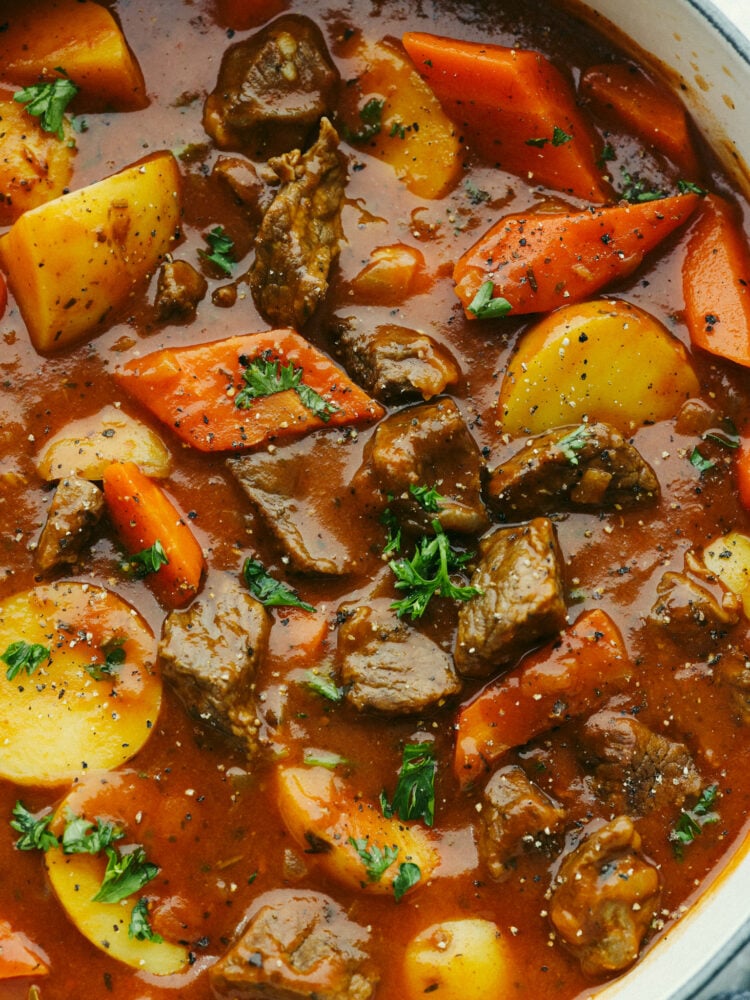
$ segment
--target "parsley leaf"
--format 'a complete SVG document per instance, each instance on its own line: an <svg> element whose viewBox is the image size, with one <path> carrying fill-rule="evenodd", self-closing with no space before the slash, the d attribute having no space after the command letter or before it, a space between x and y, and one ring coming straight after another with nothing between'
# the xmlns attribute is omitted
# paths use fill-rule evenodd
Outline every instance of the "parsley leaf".
<svg viewBox="0 0 750 1000"><path fill-rule="evenodd" d="M408 614L414 620L423 615L432 597L436 594L456 600L468 600L481 592L475 587L453 585L449 574L459 571L472 557L472 553L459 553L452 547L439 522L435 520L431 523L435 533L434 537L422 536L411 559L390 560L389 565L396 578L395 589L407 591L407 596L390 604L400 618Z"/></svg>
<svg viewBox="0 0 750 1000"><path fill-rule="evenodd" d="M116 903L136 892L156 877L160 869L156 864L147 861L144 849L139 845L133 851L126 854L119 854L112 846L105 847L108 861L102 883L92 902Z"/></svg>
<svg viewBox="0 0 750 1000"><path fill-rule="evenodd" d="M120 667L125 663L126 655L123 646L127 639L122 636L115 636L102 645L101 650L104 655L104 661L100 663L92 663L84 665L86 670L94 680L99 681L117 674Z"/></svg>
<svg viewBox="0 0 750 1000"><path fill-rule="evenodd" d="M30 677L45 660L49 661L51 656L49 648L37 643L31 644L23 640L19 640L10 644L0 658L6 665L6 680L13 681L22 670Z"/></svg>
<svg viewBox="0 0 750 1000"><path fill-rule="evenodd" d="M610 143L606 143L603 148L599 159L598 164L601 167L607 162L614 160L616 158L616 154L614 148Z"/></svg>
<svg viewBox="0 0 750 1000"><path fill-rule="evenodd" d="M59 140L64 140L65 109L78 92L79 88L64 74L64 70L57 67L57 71L64 75L52 81L33 84L13 94L14 101L27 105L25 109L28 114L39 118L40 127L45 131L56 134Z"/></svg>
<svg viewBox="0 0 750 1000"><path fill-rule="evenodd" d="M384 817L389 818L396 814L402 821L422 819L428 826L432 826L434 821L435 798L434 783L437 764L432 746L425 743L404 745L401 767L392 801L389 805L384 792L381 793L380 802Z"/></svg>
<svg viewBox="0 0 750 1000"><path fill-rule="evenodd" d="M58 839L48 828L54 814L50 812L37 818L23 806L22 802L17 800L12 812L13 818L10 822L11 828L23 835L15 841L16 848L23 851L38 850L46 851L58 845Z"/></svg>
<svg viewBox="0 0 750 1000"><path fill-rule="evenodd" d="M558 147L572 141L573 137L571 134L566 133L563 129L558 126L554 126L551 142L554 147Z"/></svg>
<svg viewBox="0 0 750 1000"><path fill-rule="evenodd" d="M145 897L140 897L133 907L130 918L128 930L128 934L129 938L141 941L149 941L155 943L161 943L164 939L151 928L148 912L148 899Z"/></svg>
<svg viewBox="0 0 750 1000"><path fill-rule="evenodd" d="M571 465L576 466L579 464L578 452L583 449L590 435L590 430L588 426L584 424L577 427L562 438L557 443L557 447L563 454L566 459Z"/></svg>
<svg viewBox="0 0 750 1000"><path fill-rule="evenodd" d="M141 578L158 571L162 565L167 565L169 561L161 542L157 539L152 545L134 554L122 565L125 570L133 572L137 578Z"/></svg>
<svg viewBox="0 0 750 1000"><path fill-rule="evenodd" d="M678 179L677 184L678 191L683 194L688 193L694 193L699 195L703 195L707 194L707 190L693 182L680 179Z"/></svg>
<svg viewBox="0 0 750 1000"><path fill-rule="evenodd" d="M259 561L249 558L245 562L243 568L243 576L248 588L255 598L266 606L276 606L297 607L313 613L316 609L311 605L301 600L294 591L270 575Z"/></svg>
<svg viewBox="0 0 750 1000"><path fill-rule="evenodd" d="M493 297L494 287L492 280L488 279L480 287L467 309L477 318L484 319L502 318L510 312L512 308L510 303L503 297Z"/></svg>
<svg viewBox="0 0 750 1000"><path fill-rule="evenodd" d="M312 388L302 381L303 369L290 362L285 366L277 359L272 359L269 352L264 352L252 360L240 359L245 368L242 376L246 386L235 396L235 406L240 409L249 409L254 400L291 389L295 391L303 405L315 416L327 423L331 416L339 408L324 399Z"/></svg>
<svg viewBox="0 0 750 1000"><path fill-rule="evenodd" d="M421 871L416 863L408 862L400 864L398 873L396 877L393 881L393 885L395 900L398 902L408 890L417 884L421 879Z"/></svg>
<svg viewBox="0 0 750 1000"><path fill-rule="evenodd" d="M623 178L625 185L620 194L621 198L632 203L641 203L661 199L667 196L667 192L650 188L645 180L636 174L632 175L626 171L623 171Z"/></svg>
<svg viewBox="0 0 750 1000"><path fill-rule="evenodd" d="M95 824L83 817L79 817L71 814L66 823L60 842L65 854L96 854L108 847L116 840L124 836L123 831L110 822L97 817Z"/></svg>
<svg viewBox="0 0 750 1000"><path fill-rule="evenodd" d="M702 792L695 806L689 810L683 809L677 822L668 837L672 842L675 856L680 859L684 856L684 847L692 843L702 832L703 826L719 822L719 814L712 810L718 795L718 785L713 784L706 787Z"/></svg>
<svg viewBox="0 0 750 1000"><path fill-rule="evenodd" d="M383 555L387 555L401 552L402 534L402 530L398 520L389 507L383 511L379 522L386 527L388 532L387 536L386 543L383 549Z"/></svg>
<svg viewBox="0 0 750 1000"><path fill-rule="evenodd" d="M225 233L222 226L215 226L205 237L211 251L199 250L200 256L205 260L213 264L226 275L232 276L234 262L234 243Z"/></svg>
<svg viewBox="0 0 750 1000"><path fill-rule="evenodd" d="M385 872L395 861L398 855L399 848L395 845L382 848L375 844L368 845L368 838L357 838L349 837L348 841L355 849L363 863L370 882L379 882Z"/></svg>
<svg viewBox="0 0 750 1000"><path fill-rule="evenodd" d="M311 690L330 701L339 702L343 699L343 693L342 689L338 687L333 679L330 675L320 673L314 670L308 670L306 674L306 684Z"/></svg>
<svg viewBox="0 0 750 1000"><path fill-rule="evenodd" d="M411 494L425 511L430 512L438 512L440 508L440 503L444 498L435 487L430 487L426 485L418 485L410 484L409 489Z"/></svg>
<svg viewBox="0 0 750 1000"><path fill-rule="evenodd" d="M700 452L696 446L692 451L689 458L691 464L702 474L708 471L715 466L715 461L705 458Z"/></svg>
<svg viewBox="0 0 750 1000"><path fill-rule="evenodd" d="M362 126L355 132L344 126L341 131L345 139L351 143L362 144L367 142L380 132L382 127L382 113L385 103L383 99L373 97L369 99L359 111L359 116Z"/></svg>

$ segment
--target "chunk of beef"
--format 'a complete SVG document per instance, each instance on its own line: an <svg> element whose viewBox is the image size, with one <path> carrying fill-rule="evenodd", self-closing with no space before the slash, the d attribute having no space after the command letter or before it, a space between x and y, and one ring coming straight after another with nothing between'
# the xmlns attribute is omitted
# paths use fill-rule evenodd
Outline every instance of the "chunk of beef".
<svg viewBox="0 0 750 1000"><path fill-rule="evenodd" d="M637 817L654 811L670 811L680 807L687 797L700 795L701 778L686 746L656 733L631 716L611 711L601 711L590 717L583 729L582 737L586 751L595 765L594 778L598 793L611 802L615 810Z"/></svg>
<svg viewBox="0 0 750 1000"><path fill-rule="evenodd" d="M369 1000L374 994L379 977L368 955L369 931L347 917L345 911L326 895L305 890L278 890L263 896L241 937L210 970L209 976L215 996L235 1000L363 1000Z"/></svg>
<svg viewBox="0 0 750 1000"><path fill-rule="evenodd" d="M273 197L272 190L259 175L253 163L243 158L235 156L219 156L211 171L212 178L220 179L231 192L238 204L242 207L249 222L255 227L259 224Z"/></svg>
<svg viewBox="0 0 750 1000"><path fill-rule="evenodd" d="M518 527L496 529L480 541L480 560L470 583L479 590L481 594L460 606L454 658L459 672L467 676L487 676L499 669L510 665L539 641L551 637L565 625L566 617L563 584L563 561L553 524L547 518L538 518Z"/></svg>
<svg viewBox="0 0 750 1000"><path fill-rule="evenodd" d="M357 557L356 538L353 534L354 513L347 510L349 495L341 496L331 486L331 480L324 473L328 459L327 451L316 449L313 442L305 441L277 449L274 453L258 452L228 459L227 466L259 514L264 524L295 571L306 574L327 575L340 575L348 573Z"/></svg>
<svg viewBox="0 0 750 1000"><path fill-rule="evenodd" d="M346 181L345 170L338 152L338 136L327 118L322 118L319 139L306 154L296 150L270 163L282 182L282 186L264 216L255 241L255 261L247 276L256 307L273 326L301 329L326 294L330 269L339 254L342 235L341 216Z"/></svg>
<svg viewBox="0 0 750 1000"><path fill-rule="evenodd" d="M69 476L59 481L40 535L35 554L35 561L38 568L45 572L59 566L77 563L84 548L89 544L95 527L101 518L104 508L103 492L92 482L76 476Z"/></svg>
<svg viewBox="0 0 750 1000"><path fill-rule="evenodd" d="M165 262L159 271L155 304L159 317L166 320L175 317L188 317L195 313L198 303L204 298L208 286L206 280L189 262L178 260Z"/></svg>
<svg viewBox="0 0 750 1000"><path fill-rule="evenodd" d="M249 38L230 47L223 57L216 86L205 102L203 120L204 128L220 148L243 152L255 159L264 159L306 145L322 116L332 113L339 77L320 30L311 19L299 15L283 15Z"/></svg>
<svg viewBox="0 0 750 1000"><path fill-rule="evenodd" d="M217 578L201 597L184 610L173 610L166 616L158 649L163 672L191 713L205 722L243 742L250 753L255 752L258 743L254 694L254 679L258 666L266 652L270 630L270 618L264 606L245 590L231 577L227 575Z"/></svg>
<svg viewBox="0 0 750 1000"><path fill-rule="evenodd" d="M658 599L650 610L649 623L664 627L671 639L678 643L690 644L696 653L707 649L718 636L722 635L739 621L742 604L740 598L729 590L709 571L696 553L691 551L686 554L684 572L667 571L657 585Z"/></svg>
<svg viewBox="0 0 750 1000"><path fill-rule="evenodd" d="M659 501L660 489L656 475L634 447L614 428L603 422L559 428L531 439L524 448L491 472L486 487L488 503L504 520L515 521L538 515L568 510L639 506Z"/></svg>
<svg viewBox="0 0 750 1000"><path fill-rule="evenodd" d="M427 400L441 394L450 385L455 384L460 376L460 370L450 354L427 334L405 327L389 324L376 327L373 332L364 332L353 322L342 322L334 335L345 366L354 380L382 403L400 404L420 398Z"/></svg>
<svg viewBox="0 0 750 1000"><path fill-rule="evenodd" d="M481 459L478 447L471 435L455 403L448 398L434 403L424 404L392 414L378 425L365 453L365 460L382 492L389 497L389 507L406 529L416 533L429 531L433 519L437 519L445 530L472 533L485 530L489 522L481 497L480 471ZM437 511L426 511L410 493L409 486L435 487L443 498L439 503Z"/></svg>
<svg viewBox="0 0 750 1000"><path fill-rule="evenodd" d="M563 942L580 961L583 972L593 976L606 975L625 970L636 961L643 940L660 906L660 880L657 868L641 854L641 838L628 817L619 816L597 830L563 858L558 872L550 909L551 921Z"/></svg>
<svg viewBox="0 0 750 1000"><path fill-rule="evenodd" d="M454 669L452 658L428 637L399 619L388 607L389 602L375 602L366 606L342 606L340 616L344 618L338 633L338 654L340 661L340 679L346 690L346 699L358 709L398 715L416 713L439 703L460 691L461 683Z"/></svg>
<svg viewBox="0 0 750 1000"><path fill-rule="evenodd" d="M485 786L482 797L478 837L479 852L493 878L500 879L507 875L510 863L528 847L543 847L553 833L563 822L565 815L563 808L531 781L520 766L509 765L495 772Z"/></svg>
<svg viewBox="0 0 750 1000"><path fill-rule="evenodd" d="M741 722L746 725L750 724L750 656L739 649L730 649L719 656L714 665L714 675L718 682L726 686L731 694L734 709Z"/></svg>

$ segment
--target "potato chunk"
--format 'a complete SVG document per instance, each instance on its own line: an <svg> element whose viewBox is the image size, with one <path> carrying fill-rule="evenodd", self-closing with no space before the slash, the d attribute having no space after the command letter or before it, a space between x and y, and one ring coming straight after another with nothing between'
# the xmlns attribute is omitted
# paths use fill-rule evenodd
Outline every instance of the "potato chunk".
<svg viewBox="0 0 750 1000"><path fill-rule="evenodd" d="M514 991L514 977L507 944L493 921L477 918L464 918L436 923L417 934L407 945L404 964L405 993L402 1000L420 1000L434 992L442 1000L491 1000L511 996Z"/></svg>
<svg viewBox="0 0 750 1000"><path fill-rule="evenodd" d="M59 349L105 329L139 284L144 283L173 245L180 214L180 178L177 163L171 153L162 151L103 180L26 212L0 240L0 256L35 347L41 352Z"/></svg>
<svg viewBox="0 0 750 1000"><path fill-rule="evenodd" d="M53 786L70 780L85 769L114 768L128 760L145 744L161 707L162 679L155 669L156 643L150 628L135 610L112 592L83 583L62 581L15 595L0 602L0 653L7 668L0 677L0 777L20 784ZM11 663L17 643L41 647L40 661L30 669L23 666L14 674ZM116 663L109 664L107 656L117 649Z"/></svg>
<svg viewBox="0 0 750 1000"><path fill-rule="evenodd" d="M732 531L715 539L703 550L703 560L708 570L712 573L733 593L741 599L745 616L750 619L750 537L742 532Z"/></svg>
<svg viewBox="0 0 750 1000"><path fill-rule="evenodd" d="M530 329L522 338L503 381L497 408L503 431L513 435L542 433L556 427L584 419L607 422L626 435L641 425L673 417L687 399L698 394L700 385L683 346L657 319L632 304L618 300L597 300L558 309Z"/></svg>

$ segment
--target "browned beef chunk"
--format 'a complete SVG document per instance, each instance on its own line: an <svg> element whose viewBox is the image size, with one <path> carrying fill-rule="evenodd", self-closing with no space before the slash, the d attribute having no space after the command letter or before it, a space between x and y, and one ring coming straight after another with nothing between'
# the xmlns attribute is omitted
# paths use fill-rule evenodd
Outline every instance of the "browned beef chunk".
<svg viewBox="0 0 750 1000"><path fill-rule="evenodd" d="M714 675L719 682L727 687L731 694L734 709L738 717L745 725L750 724L750 656L739 649L731 649L722 654L714 665Z"/></svg>
<svg viewBox="0 0 750 1000"><path fill-rule="evenodd" d="M203 119L204 128L220 148L244 152L254 159L263 159L305 146L322 116L332 112L339 75L329 55L325 41L317 25L305 16L285 15L274 21L248 39L231 46L223 57L215 89L206 100Z"/></svg>
<svg viewBox="0 0 750 1000"><path fill-rule="evenodd" d="M696 654L708 648L716 637L723 634L740 620L741 600L710 573L695 552L686 553L684 572L666 572L657 586L658 599L651 609L649 620L652 624L664 627L668 636L676 642L691 644Z"/></svg>
<svg viewBox="0 0 750 1000"><path fill-rule="evenodd" d="M186 317L192 315L207 291L207 281L191 264L185 261L178 260L164 263L159 271L155 306L160 319L168 319L174 317Z"/></svg>
<svg viewBox="0 0 750 1000"><path fill-rule="evenodd" d="M272 190L261 178L253 163L244 158L235 156L220 156L215 162L211 172L212 178L219 178L232 193L236 201L243 209L249 221L255 225L259 224L273 197Z"/></svg>
<svg viewBox="0 0 750 1000"><path fill-rule="evenodd" d="M514 521L557 511L613 507L631 507L656 502L660 495L659 484L655 474L636 449L626 441L618 431L603 422L562 427L531 439L526 446L492 472L487 483L488 504L505 520Z"/></svg>
<svg viewBox="0 0 750 1000"><path fill-rule="evenodd" d="M372 332L360 330L355 323L343 322L335 333L337 344L345 366L354 380L382 403L399 404L422 398L427 400L439 395L458 380L461 372L450 354L428 335L416 330L389 324L376 327Z"/></svg>
<svg viewBox="0 0 750 1000"><path fill-rule="evenodd" d="M399 619L389 608L389 602L376 601L366 606L343 606L339 613L345 618L338 631L338 653L340 661L340 681L346 688L346 699L358 709L398 715L419 712L457 693L462 685L453 666L452 657L429 638Z"/></svg>
<svg viewBox="0 0 750 1000"><path fill-rule="evenodd" d="M230 576L223 575L210 582L201 597L184 610L173 610L166 616L159 645L159 654L164 675L173 686L190 712L201 720L242 741L251 754L257 749L257 729L253 690L256 671L266 651L270 629L270 618L265 608Z"/></svg>
<svg viewBox="0 0 750 1000"><path fill-rule="evenodd" d="M550 910L551 920L562 941L579 958L584 973L595 977L625 970L637 959L641 944L659 908L660 898L660 880L657 868L641 855L641 837L628 817L619 816L594 832L563 859L558 873Z"/></svg>
<svg viewBox="0 0 750 1000"><path fill-rule="evenodd" d="M478 842L479 851L493 878L500 879L507 875L510 862L528 847L544 847L550 836L564 820L564 810L528 778L522 768L516 765L509 765L495 772L486 785L482 797Z"/></svg>
<svg viewBox="0 0 750 1000"><path fill-rule="evenodd" d="M376 482L384 494L390 497L389 507L406 529L419 534L429 530L433 519L438 519L445 530L472 533L485 530L489 522L480 494L481 455L455 403L450 398L397 412L380 422L368 446L365 457ZM443 498L439 503L437 512L426 511L409 492L409 486L433 486Z"/></svg>
<svg viewBox="0 0 750 1000"><path fill-rule="evenodd" d="M624 812L635 817L644 815L654 810L671 811L682 805L686 797L700 795L701 779L686 746L654 732L635 718L612 711L601 711L590 717L584 726L582 736L587 754L591 756L595 765L594 779L599 793L609 801L617 812Z"/></svg>
<svg viewBox="0 0 750 1000"><path fill-rule="evenodd" d="M222 959L210 969L209 975L215 996L235 1000L368 1000L374 993L379 978L367 952L369 934L367 929L357 924L327 895L301 890L277 890L262 897L243 934Z"/></svg>
<svg viewBox="0 0 750 1000"><path fill-rule="evenodd" d="M326 294L330 269L339 254L342 235L341 216L346 181L345 170L338 152L338 136L327 118L322 118L319 139L304 155L298 149L269 163L283 184L265 214L255 241L255 260L248 277L255 305L268 322L275 326L301 329Z"/></svg>
<svg viewBox="0 0 750 1000"><path fill-rule="evenodd" d="M470 584L479 589L480 594L460 606L454 658L459 672L467 676L485 676L510 665L541 640L551 637L565 625L566 615L563 587L563 562L553 525L547 518L538 518L518 527L496 529L481 540L479 563Z"/></svg>
<svg viewBox="0 0 750 1000"><path fill-rule="evenodd" d="M38 543L35 555L36 564L40 570L47 571L59 566L77 562L84 548L89 544L94 529L102 515L104 507L103 493L95 484L76 476L70 476L60 480L54 494Z"/></svg>
<svg viewBox="0 0 750 1000"><path fill-rule="evenodd" d="M277 449L274 453L258 452L228 459L227 466L261 517L266 528L275 539L280 550L294 571L307 574L326 575L341 575L349 572L358 555L353 529L353 516L346 508L349 496L342 497L331 488L329 477L324 472L327 459L325 451L319 451L308 441Z"/></svg>

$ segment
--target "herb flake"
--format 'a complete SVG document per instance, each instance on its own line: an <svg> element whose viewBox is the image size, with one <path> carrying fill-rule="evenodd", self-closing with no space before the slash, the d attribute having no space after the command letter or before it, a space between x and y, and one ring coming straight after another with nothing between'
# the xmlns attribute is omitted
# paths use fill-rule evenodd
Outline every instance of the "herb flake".
<svg viewBox="0 0 750 1000"><path fill-rule="evenodd" d="M294 390L304 407L323 422L328 422L331 415L337 411L338 407L326 400L315 390L303 382L303 368L294 366L291 361L286 365L282 365L279 359L272 358L267 350L252 360L241 359L244 366L243 377L245 385L235 397L235 406L240 409L249 409L255 400L289 390Z"/></svg>
<svg viewBox="0 0 750 1000"><path fill-rule="evenodd" d="M55 134L60 141L64 141L65 110L80 89L67 77L63 69L57 68L57 72L64 74L52 81L32 84L14 93L13 98L16 102L26 105L25 109L28 114L38 118L40 126L44 131Z"/></svg>
<svg viewBox="0 0 750 1000"><path fill-rule="evenodd" d="M6 665L6 680L13 681L23 670L28 677L33 674L45 660L49 662L51 655L49 648L37 643L29 643L23 640L19 640L10 644L0 658Z"/></svg>
<svg viewBox="0 0 750 1000"><path fill-rule="evenodd" d="M404 821L422 819L429 827L434 824L435 794L434 785L437 766L433 747L428 743L405 744L403 751L402 761L392 802L388 803L385 792L381 793L380 800L381 808L385 817L390 819L394 814Z"/></svg>
<svg viewBox="0 0 750 1000"><path fill-rule="evenodd" d="M258 560L247 558L243 566L243 577L248 588L254 597L265 606L282 607L296 607L311 612L316 610L312 605L300 599L294 591L268 573Z"/></svg>
<svg viewBox="0 0 750 1000"><path fill-rule="evenodd" d="M146 859L145 850L139 844L133 851L122 855L110 846L106 847L107 865L101 886L91 901L106 903L116 903L135 893L155 878L159 872L159 867Z"/></svg>
<svg viewBox="0 0 750 1000"><path fill-rule="evenodd" d="M450 576L460 570L473 557L471 553L460 553L452 547L439 522L435 519L431 524L436 535L421 537L411 559L390 560L389 565L396 578L395 588L407 592L405 597L392 603L391 607L400 618L409 615L413 621L423 615L432 597L436 595L464 601L480 594L479 590L472 586L459 586L452 583Z"/></svg>
<svg viewBox="0 0 750 1000"><path fill-rule="evenodd" d="M231 276L233 272L234 261L234 243L226 234L222 226L216 226L205 237L209 247L209 251L203 250L199 251L200 256L205 260L213 264L227 276Z"/></svg>
<svg viewBox="0 0 750 1000"><path fill-rule="evenodd" d="M487 279L481 286L466 309L478 319L494 319L504 317L511 311L512 307L508 300L501 296L493 297L494 285L491 279Z"/></svg>

